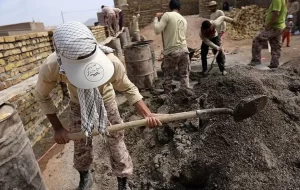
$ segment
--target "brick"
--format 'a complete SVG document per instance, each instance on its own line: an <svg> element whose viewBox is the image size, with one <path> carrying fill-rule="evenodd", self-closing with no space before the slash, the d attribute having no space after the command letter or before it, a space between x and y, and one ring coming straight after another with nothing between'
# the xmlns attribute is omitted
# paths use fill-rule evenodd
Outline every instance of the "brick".
<svg viewBox="0 0 300 190"><path fill-rule="evenodd" d="M15 63L10 63L5 66L5 70L8 71L12 70L13 68L17 68L16 67Z"/></svg>
<svg viewBox="0 0 300 190"><path fill-rule="evenodd" d="M4 73L5 71L4 67L0 67L0 73Z"/></svg>
<svg viewBox="0 0 300 190"><path fill-rule="evenodd" d="M0 43L3 43L4 41L4 37L0 37Z"/></svg>
<svg viewBox="0 0 300 190"><path fill-rule="evenodd" d="M19 49L13 49L12 52L13 55L20 54L21 52L21 50Z"/></svg>
<svg viewBox="0 0 300 190"><path fill-rule="evenodd" d="M11 80L6 81L2 82L3 83L5 87L4 88L6 89L12 86L13 84Z"/></svg>
<svg viewBox="0 0 300 190"><path fill-rule="evenodd" d="M4 52L4 57L6 57L12 55L12 51L10 50L8 50Z"/></svg>
<svg viewBox="0 0 300 190"><path fill-rule="evenodd" d="M20 55L15 55L14 58L16 61L20 60Z"/></svg>
<svg viewBox="0 0 300 190"><path fill-rule="evenodd" d="M13 36L4 36L4 41L7 42L15 42L15 37Z"/></svg>
<svg viewBox="0 0 300 190"><path fill-rule="evenodd" d="M21 61L15 62L16 67L20 67L24 65L25 64L24 60L19 60Z"/></svg>
<svg viewBox="0 0 300 190"><path fill-rule="evenodd" d="M27 50L27 48L26 47L22 47L21 50L22 52L26 52Z"/></svg>
<svg viewBox="0 0 300 190"><path fill-rule="evenodd" d="M5 60L1 59L0 60L0 66L2 66L6 64Z"/></svg>
<svg viewBox="0 0 300 190"><path fill-rule="evenodd" d="M6 50L10 49L9 44L4 44L3 47L4 50Z"/></svg>
<svg viewBox="0 0 300 190"><path fill-rule="evenodd" d="M36 38L37 37L37 33L30 33L29 36L31 38Z"/></svg>
<svg viewBox="0 0 300 190"><path fill-rule="evenodd" d="M9 43L9 48L12 49L15 47L12 43Z"/></svg>
<svg viewBox="0 0 300 190"><path fill-rule="evenodd" d="M8 59L9 62L14 62L15 60L14 56L9 56Z"/></svg>

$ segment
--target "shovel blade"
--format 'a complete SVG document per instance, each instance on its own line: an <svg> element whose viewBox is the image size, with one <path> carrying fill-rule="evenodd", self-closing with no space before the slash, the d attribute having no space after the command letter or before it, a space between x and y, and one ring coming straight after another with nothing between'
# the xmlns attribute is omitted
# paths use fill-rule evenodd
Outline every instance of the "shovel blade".
<svg viewBox="0 0 300 190"><path fill-rule="evenodd" d="M233 116L235 121L238 122L253 116L259 112L264 109L265 105L266 105L268 100L267 96L263 95L259 95L257 96L252 96L252 97L241 100L239 104L235 107Z"/></svg>

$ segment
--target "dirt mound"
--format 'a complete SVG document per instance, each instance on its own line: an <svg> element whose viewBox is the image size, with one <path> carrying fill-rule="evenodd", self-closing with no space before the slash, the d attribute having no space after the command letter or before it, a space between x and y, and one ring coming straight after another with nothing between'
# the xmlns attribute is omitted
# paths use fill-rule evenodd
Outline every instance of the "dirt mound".
<svg viewBox="0 0 300 190"><path fill-rule="evenodd" d="M225 77L213 74L205 78L201 78L192 91L181 90L172 94L167 100L162 100L155 96L146 100L153 110L168 113L196 110L202 108L219 108L224 107L233 108L242 99L250 96L264 94L268 96L269 100L264 110L252 118L236 123L231 116L216 116L212 117L204 116L199 119L195 119L165 124L163 128L151 130L147 128L136 129L127 132L127 144L134 162L135 170L132 180L133 189L145 190L150 189L164 190L179 189L272 189L276 190L287 189L297 189L300 185L300 95L300 75L298 63L300 59L284 64L280 69L272 71L262 71L247 67L235 67L228 69L229 74Z"/></svg>
<svg viewBox="0 0 300 190"><path fill-rule="evenodd" d="M238 20L238 24L234 27L232 25L228 25L227 28L227 34L231 39L236 40L240 40L249 38L253 38L257 33L263 29L267 10L256 5L252 5L250 6L246 6L241 9L234 9L230 12L225 15L232 18L233 18L241 11L242 11L241 15Z"/></svg>

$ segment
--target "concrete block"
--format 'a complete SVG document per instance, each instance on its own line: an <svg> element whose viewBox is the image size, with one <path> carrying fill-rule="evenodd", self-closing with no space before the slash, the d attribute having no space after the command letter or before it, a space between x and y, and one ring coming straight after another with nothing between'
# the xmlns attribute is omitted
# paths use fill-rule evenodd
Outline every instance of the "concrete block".
<svg viewBox="0 0 300 190"><path fill-rule="evenodd" d="M15 36L4 36L4 41L7 42L15 42Z"/></svg>

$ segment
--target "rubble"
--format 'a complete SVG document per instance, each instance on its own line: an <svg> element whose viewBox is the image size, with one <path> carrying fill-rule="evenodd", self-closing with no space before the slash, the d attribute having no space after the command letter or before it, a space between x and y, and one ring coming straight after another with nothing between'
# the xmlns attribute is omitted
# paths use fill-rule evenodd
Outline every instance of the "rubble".
<svg viewBox="0 0 300 190"><path fill-rule="evenodd" d="M240 9L235 8L230 12L226 12L226 16L233 18L240 12L238 11L242 11L241 15L238 20L238 24L235 26L228 24L227 27L227 31L226 33L231 39L236 40L240 40L252 38L260 31L263 29L265 21L267 10L256 5L250 5L252 6L247 6L243 7Z"/></svg>

